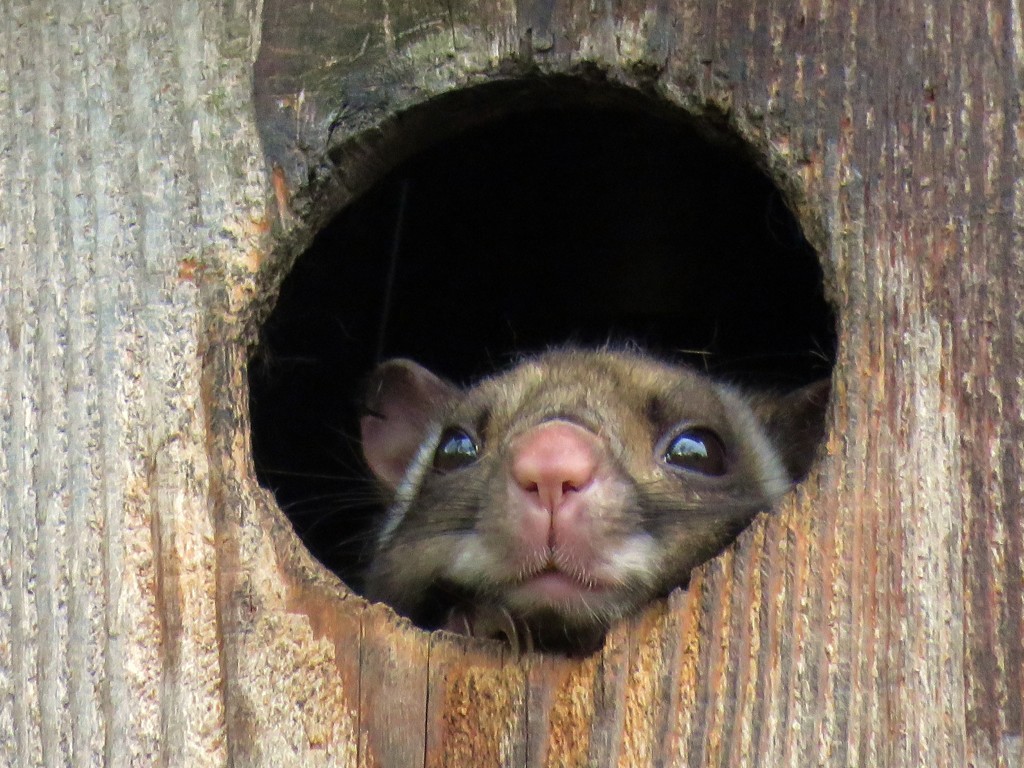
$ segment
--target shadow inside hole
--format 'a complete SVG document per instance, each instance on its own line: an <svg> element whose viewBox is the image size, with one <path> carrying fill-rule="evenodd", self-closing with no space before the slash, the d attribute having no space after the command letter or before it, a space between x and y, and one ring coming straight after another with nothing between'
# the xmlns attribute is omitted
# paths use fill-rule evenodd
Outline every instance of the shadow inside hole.
<svg viewBox="0 0 1024 768"><path fill-rule="evenodd" d="M249 372L253 447L259 481L272 491L313 554L357 590L380 508L359 453L357 420L363 379L379 357L408 356L460 384L508 364L517 354L567 342L587 344L632 340L659 354L687 361L740 384L794 387L829 374L834 359L835 325L823 292L820 264L774 184L732 143L709 141L688 118L675 119L625 108L577 106L528 110L466 131L430 147L398 167L370 191L340 213L296 263L265 326Z"/></svg>

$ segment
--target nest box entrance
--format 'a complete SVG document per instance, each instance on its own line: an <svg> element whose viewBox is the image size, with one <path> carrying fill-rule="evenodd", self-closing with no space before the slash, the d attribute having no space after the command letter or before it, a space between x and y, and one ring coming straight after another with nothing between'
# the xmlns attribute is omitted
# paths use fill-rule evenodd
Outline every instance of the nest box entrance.
<svg viewBox="0 0 1024 768"><path fill-rule="evenodd" d="M645 94L610 85L538 80L531 89L490 86L429 102L397 120L386 146L404 159L378 157L375 164L388 170L325 226L282 283L276 307L265 323L250 375L254 453L260 482L271 489L314 555L357 590L380 509L359 454L357 421L363 380L376 361L393 356L412 357L461 384L506 365L519 354L561 344L631 343L696 365L728 380L745 384L794 387L829 374L834 356L835 330L818 259L785 199L750 147L713 117L692 115Z"/></svg>

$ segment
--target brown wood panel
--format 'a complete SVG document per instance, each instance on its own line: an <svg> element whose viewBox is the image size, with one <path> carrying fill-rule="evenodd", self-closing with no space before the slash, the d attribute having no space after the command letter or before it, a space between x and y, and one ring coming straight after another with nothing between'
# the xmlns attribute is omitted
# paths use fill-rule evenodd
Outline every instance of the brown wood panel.
<svg viewBox="0 0 1024 768"><path fill-rule="evenodd" d="M548 0L207 3L13 2L0 25L0 453L0 764L369 765L1015 766L1024 762L1024 248L1021 88L1024 48L1020 7L1011 0L875 3L853 0L657 0L598 4ZM526 655L417 630L352 595L304 553L269 494L256 487L250 455L244 368L255 325L292 257L322 221L421 141L446 130L424 111L398 125L393 116L440 94L530 74L606 78L722 120L749 141L790 196L820 254L842 328L826 456L801 489L695 576L689 589L615 629L603 651L583 660ZM504 107L467 98L457 106L461 122L490 119Z"/></svg>
<svg viewBox="0 0 1024 768"><path fill-rule="evenodd" d="M683 107L720 114L759 150L797 206L821 256L842 329L827 457L799 493L744 534L736 548L708 565L666 619L655 619L663 605L617 631L596 660L530 662L526 731L529 763L760 765L1012 765L1021 753L1022 644L1021 413L1021 291L1020 21L1010 4L765 2L725 1L641 3L600 7L546 1L463 10L466 37L453 36L456 70L422 52L444 47L427 33L380 56L404 57L433 74L418 76L414 93L355 68L337 78L349 101L338 111L337 90L320 92L322 108L337 117L330 140L309 121L296 123L323 142L306 144L321 156L333 142L344 170L346 139L375 124L389 137L389 116L438 94L472 83L539 73L584 73L595 67L617 82L650 88ZM476 30L517 29L521 40L474 59L496 39ZM359 181L343 189L322 186L312 194L330 207L358 190ZM373 93L374 105L352 111L351 92ZM281 115L260 112L265 139ZM266 142L272 163L279 145Z"/></svg>

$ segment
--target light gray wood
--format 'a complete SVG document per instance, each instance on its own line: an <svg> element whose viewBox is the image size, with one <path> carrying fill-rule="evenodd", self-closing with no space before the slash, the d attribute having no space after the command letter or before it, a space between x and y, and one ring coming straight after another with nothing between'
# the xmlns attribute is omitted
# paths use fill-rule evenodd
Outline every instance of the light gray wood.
<svg viewBox="0 0 1024 768"><path fill-rule="evenodd" d="M0 11L0 180L2 216L0 227L0 367L4 397L0 401L2 568L3 596L0 607L0 765L223 765L226 754L204 415L198 395L203 352L211 319L200 283L184 267L192 263L235 277L236 291L246 291L246 249L254 250L262 237L252 220L262 212L267 191L249 104L249 71L258 37L254 7L182 3L13 2Z"/></svg>
<svg viewBox="0 0 1024 768"><path fill-rule="evenodd" d="M1024 191L1020 99L1024 46L1020 8L1013 2L798 2L409 2L119 3L7 0L0 13L0 765L370 765L1016 766L1024 760L1024 314ZM696 575L690 588L615 629L601 653L584 660L516 656L486 643L426 634L350 593L308 557L251 470L244 366L256 324L293 256L320 223L405 151L387 118L454 88L536 72L578 73L593 65L622 84L647 87L680 106L722 113L759 151L795 203L822 258L842 326L828 454L803 488Z"/></svg>

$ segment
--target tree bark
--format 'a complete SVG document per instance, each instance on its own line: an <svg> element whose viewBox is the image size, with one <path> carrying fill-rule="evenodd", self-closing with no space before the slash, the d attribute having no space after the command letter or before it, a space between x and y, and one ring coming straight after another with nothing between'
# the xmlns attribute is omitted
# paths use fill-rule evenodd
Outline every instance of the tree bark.
<svg viewBox="0 0 1024 768"><path fill-rule="evenodd" d="M0 31L0 497L0 765L370 765L1014 766L1024 763L1024 258L1024 133L1020 99L1024 44L1020 7L1012 2L746 2L405 2L111 3L8 2ZM755 147L793 201L821 257L841 328L826 456L800 489L695 575L690 587L613 630L602 652L583 660L513 654L488 643L420 632L381 605L367 605L311 560L251 468L244 368L257 325L291 259L326 218L408 151L393 116L434 96L471 85L543 74L596 74L700 112L720 115Z"/></svg>

